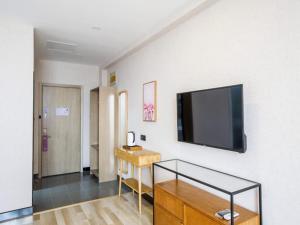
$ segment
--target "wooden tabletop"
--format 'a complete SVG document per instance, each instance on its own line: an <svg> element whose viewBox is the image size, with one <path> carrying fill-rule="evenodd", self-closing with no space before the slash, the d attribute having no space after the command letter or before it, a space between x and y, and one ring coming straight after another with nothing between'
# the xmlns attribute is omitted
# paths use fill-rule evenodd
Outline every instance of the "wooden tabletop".
<svg viewBox="0 0 300 225"><path fill-rule="evenodd" d="M229 201L215 195L192 185L185 182L181 180L171 180L156 184L155 185L155 189L161 189L166 192L170 194L180 201L184 202L184 204L200 212L210 218L211 220L216 221L221 225L226 225L230 224L228 221L217 218L215 215L216 212L221 210L228 209L230 205ZM241 215L234 221L236 225L240 224L247 225L253 224L248 221L253 220L256 222L254 224L259 224L259 216L258 214L240 206L235 204L234 207L234 211L236 211ZM209 224L215 224L214 222Z"/></svg>
<svg viewBox="0 0 300 225"><path fill-rule="evenodd" d="M127 161L130 163L134 164L134 165L139 167L148 166L152 164L152 163L159 162L160 160L160 153L153 151L148 150L132 151L128 151L124 149L120 148L116 148L115 151L115 156L120 159Z"/></svg>

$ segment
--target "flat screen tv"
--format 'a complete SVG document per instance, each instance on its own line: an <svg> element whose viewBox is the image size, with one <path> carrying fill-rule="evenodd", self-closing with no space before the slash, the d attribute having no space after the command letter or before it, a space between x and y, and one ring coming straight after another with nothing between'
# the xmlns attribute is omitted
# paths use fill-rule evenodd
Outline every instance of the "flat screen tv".
<svg viewBox="0 0 300 225"><path fill-rule="evenodd" d="M196 144L244 153L246 150L246 140L244 132L243 109L243 85L236 85L231 86L202 90L177 94L177 119L178 141Z"/></svg>

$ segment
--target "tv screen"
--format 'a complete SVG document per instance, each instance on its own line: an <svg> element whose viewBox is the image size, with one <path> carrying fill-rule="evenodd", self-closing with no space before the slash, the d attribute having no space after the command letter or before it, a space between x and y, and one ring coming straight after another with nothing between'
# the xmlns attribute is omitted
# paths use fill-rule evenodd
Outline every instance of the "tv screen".
<svg viewBox="0 0 300 225"><path fill-rule="evenodd" d="M239 152L242 153L246 151L246 145L244 132L243 111L243 85L235 85L231 86L183 93L177 93L177 119L178 141L202 145Z"/></svg>

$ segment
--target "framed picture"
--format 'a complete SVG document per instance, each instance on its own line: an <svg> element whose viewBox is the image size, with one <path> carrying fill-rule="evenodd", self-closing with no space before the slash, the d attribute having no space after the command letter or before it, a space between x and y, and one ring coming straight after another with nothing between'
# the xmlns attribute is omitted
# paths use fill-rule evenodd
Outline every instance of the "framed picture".
<svg viewBox="0 0 300 225"><path fill-rule="evenodd" d="M143 84L143 119L144 121L155 122L157 119L157 104L156 100L157 94L157 83L156 81L152 81Z"/></svg>
<svg viewBox="0 0 300 225"><path fill-rule="evenodd" d="M117 77L115 72L111 72L113 73L110 73L110 85L111 87L116 85L117 81Z"/></svg>

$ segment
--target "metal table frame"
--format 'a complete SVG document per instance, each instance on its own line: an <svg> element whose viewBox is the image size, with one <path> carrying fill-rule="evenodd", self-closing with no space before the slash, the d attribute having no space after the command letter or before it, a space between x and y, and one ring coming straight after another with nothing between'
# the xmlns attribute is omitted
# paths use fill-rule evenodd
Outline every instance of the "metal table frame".
<svg viewBox="0 0 300 225"><path fill-rule="evenodd" d="M260 183L240 177L230 174L226 173L206 167L192 163L183 160L177 159L169 159L171 160L160 161L162 162L152 164L152 186L154 190L155 182L155 168L156 166L160 168L164 169L170 172L175 173L176 177L176 181L177 180L179 176L186 178L216 190L229 195L230 197L230 208L231 212L234 212L234 196L247 191L254 189L258 189L258 196L259 200L258 205L259 209L260 225L263 225L262 214L262 186ZM181 173L177 171L178 160L179 161L185 163L202 168L222 174L242 180L253 183L254 184L250 186L236 191L231 192L227 190L221 188L200 180L194 178ZM171 161L176 161L176 171L166 167L165 167L159 164L161 163L168 162ZM235 224L233 213L231 213L231 217L230 224L233 225ZM153 223L154 221L154 206L153 208ZM154 194L155 192L153 190L153 199L155 198Z"/></svg>

